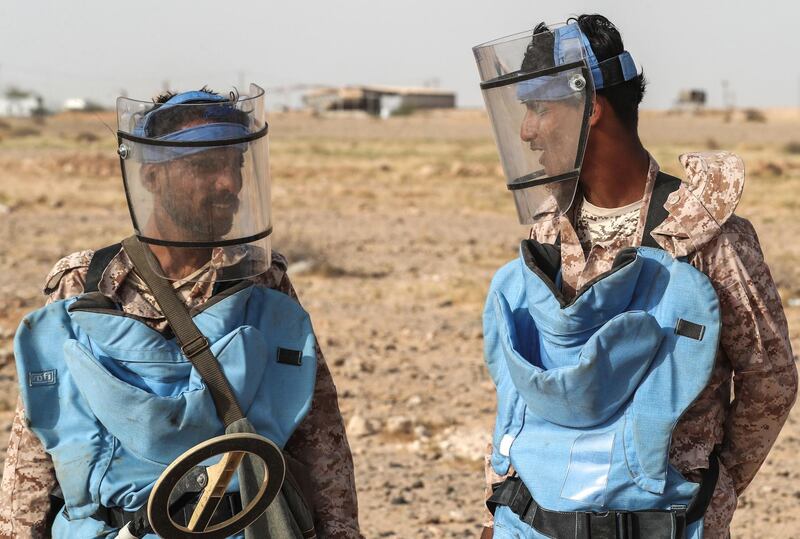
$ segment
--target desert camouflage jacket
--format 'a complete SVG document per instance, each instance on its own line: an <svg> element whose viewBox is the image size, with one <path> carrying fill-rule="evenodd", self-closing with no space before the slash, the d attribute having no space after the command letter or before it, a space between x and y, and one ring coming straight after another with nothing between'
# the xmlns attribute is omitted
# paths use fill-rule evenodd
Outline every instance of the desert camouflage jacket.
<svg viewBox="0 0 800 539"><path fill-rule="evenodd" d="M699 481L699 470L708 467L708 455L718 444L721 448L719 481L705 519L705 538L726 538L739 495L751 481L766 457L787 417L797 392L797 374L781 300L763 256L755 230L748 221L733 214L744 186L744 168L740 158L723 151L716 154L688 154L680 157L687 175L678 190L670 194L665 205L669 216L651 233L659 245L675 257L688 256L692 265L708 276L719 297L723 327L715 366L709 384L680 420L673 434L670 456L671 463L691 480ZM553 243L560 234L564 294L573 294L589 281L611 268L615 256L622 248L641 244L648 206L659 167L652 158L637 230L631 235L618 234L608 243L599 242L584 251L573 226L573 216L569 212L559 219L535 225L530 236L540 242ZM494 473L486 458L486 497L491 493L491 484L503 480ZM491 515L487 512L486 527L492 526Z"/></svg>
<svg viewBox="0 0 800 539"><path fill-rule="evenodd" d="M287 443L286 452L306 468L311 483L307 491L315 511L318 538L348 539L361 537L359 530L353 462L338 404L336 389L320 348L317 344L318 365L315 391L310 412ZM38 538L49 537L46 520L50 505L49 495L56 483L52 462L38 439L26 426L25 413L20 400L12 426L0 492L0 538ZM150 326L160 331L166 328L166 322L154 298L132 269L132 265L124 251L120 251L107 266L98 285L99 291L121 305L124 311L142 318ZM59 261L48 275L44 291L49 303L82 293L86 274L93 251L82 251L68 256ZM282 255L273 252L271 268L254 280L258 283L298 299L286 273L287 262ZM213 282L175 282L176 290L189 308L203 304L212 294Z"/></svg>

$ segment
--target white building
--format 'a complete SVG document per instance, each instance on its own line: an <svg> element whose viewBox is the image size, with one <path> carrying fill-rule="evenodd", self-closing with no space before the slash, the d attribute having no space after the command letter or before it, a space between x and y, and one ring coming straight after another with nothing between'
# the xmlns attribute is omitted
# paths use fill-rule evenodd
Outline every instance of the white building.
<svg viewBox="0 0 800 539"><path fill-rule="evenodd" d="M15 97L0 97L0 116L5 117L31 117L38 111L42 109L42 97L31 95Z"/></svg>
<svg viewBox="0 0 800 539"><path fill-rule="evenodd" d="M353 86L338 88L320 88L307 93L304 97L305 104L318 112L342 110L360 110L376 116L387 117L400 111L408 111L441 108L454 108L456 103L456 97L454 92L435 88L422 88L394 87L370 85L371 86Z"/></svg>
<svg viewBox="0 0 800 539"><path fill-rule="evenodd" d="M81 98L71 98L64 101L62 108L65 111L82 111L86 110L88 105L86 100Z"/></svg>

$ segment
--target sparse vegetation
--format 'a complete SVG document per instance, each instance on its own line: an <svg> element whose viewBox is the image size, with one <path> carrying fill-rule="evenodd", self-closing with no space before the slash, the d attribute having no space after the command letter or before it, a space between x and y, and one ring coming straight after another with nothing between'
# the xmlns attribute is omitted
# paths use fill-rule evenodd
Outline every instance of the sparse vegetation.
<svg viewBox="0 0 800 539"><path fill-rule="evenodd" d="M480 319L488 284L496 269L516 255L520 239L528 234L518 223L485 115L475 110L446 113L403 116L382 121L349 117L312 117L307 114L272 114L270 136L275 250L288 256L290 276L312 318L321 347L335 378L346 423L359 415L375 425L376 434L350 438L356 465L363 529L366 537L474 537L482 511L482 459L493 421L494 391L483 363ZM42 305L41 282L56 260L73 251L110 245L132 231L119 175L116 142L93 114L52 115L36 134L12 140L10 131L32 123L12 118L0 127L5 138L0 147L0 204L11 208L0 219L0 311L0 351L9 350L5 365L0 367L0 428L8 429L17 393L10 340L22 314ZM737 213L753 222L783 298L795 350L800 350L800 307L788 302L800 294L799 192L800 154L797 150L800 122L785 120L745 124L741 116L726 124L722 115L695 117L644 112L641 122L642 140L666 171L681 175L677 155L691 150L734 149L746 160L748 183ZM790 537L800 527L795 495L796 455L800 450L800 410L797 406L764 469L740 499L732 536ZM389 505L400 490L413 503ZM106 123L114 125L113 113L99 113ZM770 173L770 164L780 168L780 174ZM403 433L385 435L381 429Z"/></svg>
<svg viewBox="0 0 800 539"><path fill-rule="evenodd" d="M743 110L744 117L747 122L754 122L763 123L767 121L767 119L763 111L759 109L749 108Z"/></svg>
<svg viewBox="0 0 800 539"><path fill-rule="evenodd" d="M12 138L35 137L41 135L41 131L37 128L32 126L21 125L21 126L14 127L9 130L8 135L11 139Z"/></svg>
<svg viewBox="0 0 800 539"><path fill-rule="evenodd" d="M409 116L415 113L417 109L411 105L404 104L392 111L391 115L396 117Z"/></svg>
<svg viewBox="0 0 800 539"><path fill-rule="evenodd" d="M790 141L783 146L783 151L788 154L795 155L800 155L800 141Z"/></svg>

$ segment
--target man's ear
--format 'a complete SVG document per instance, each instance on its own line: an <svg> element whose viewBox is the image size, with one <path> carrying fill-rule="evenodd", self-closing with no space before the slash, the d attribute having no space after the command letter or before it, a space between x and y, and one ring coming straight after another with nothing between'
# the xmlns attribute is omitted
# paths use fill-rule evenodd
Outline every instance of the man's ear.
<svg viewBox="0 0 800 539"><path fill-rule="evenodd" d="M594 105L592 108L592 114L589 118L589 126L593 127L599 123L610 111L611 105L606 98L600 95L595 95L594 100Z"/></svg>
<svg viewBox="0 0 800 539"><path fill-rule="evenodd" d="M607 112L609 105L608 101L602 96L595 96L592 112L589 119L589 123L590 127L595 127L596 125L603 117Z"/></svg>

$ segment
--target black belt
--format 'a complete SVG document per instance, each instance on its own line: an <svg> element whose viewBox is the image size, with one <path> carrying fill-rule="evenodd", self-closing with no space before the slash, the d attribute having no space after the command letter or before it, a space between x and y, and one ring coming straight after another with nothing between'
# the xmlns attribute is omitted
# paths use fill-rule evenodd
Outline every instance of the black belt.
<svg viewBox="0 0 800 539"><path fill-rule="evenodd" d="M118 507L110 507L101 506L91 517L104 522L113 528L122 528L130 522L134 522L134 526L140 533L146 530L151 531L147 523L146 506L136 511L126 511ZM238 492L224 494L211 520L209 525L217 524L229 519L241 512L242 508L241 498ZM173 520L179 525L186 526L194 511L197 503L187 503L172 511L171 515Z"/></svg>
<svg viewBox="0 0 800 539"><path fill-rule="evenodd" d="M685 530L687 525L702 518L713 494L718 475L718 460L713 452L709 459L709 468L704 474L699 491L690 506L676 506L669 510L620 511L612 510L600 513L590 512L570 512L554 511L543 508L534 500L528 489L519 477L513 476L495 486L493 494L487 501L487 506L493 514L499 505L507 506L524 522L539 532L553 538L590 539L679 539L685 538Z"/></svg>

